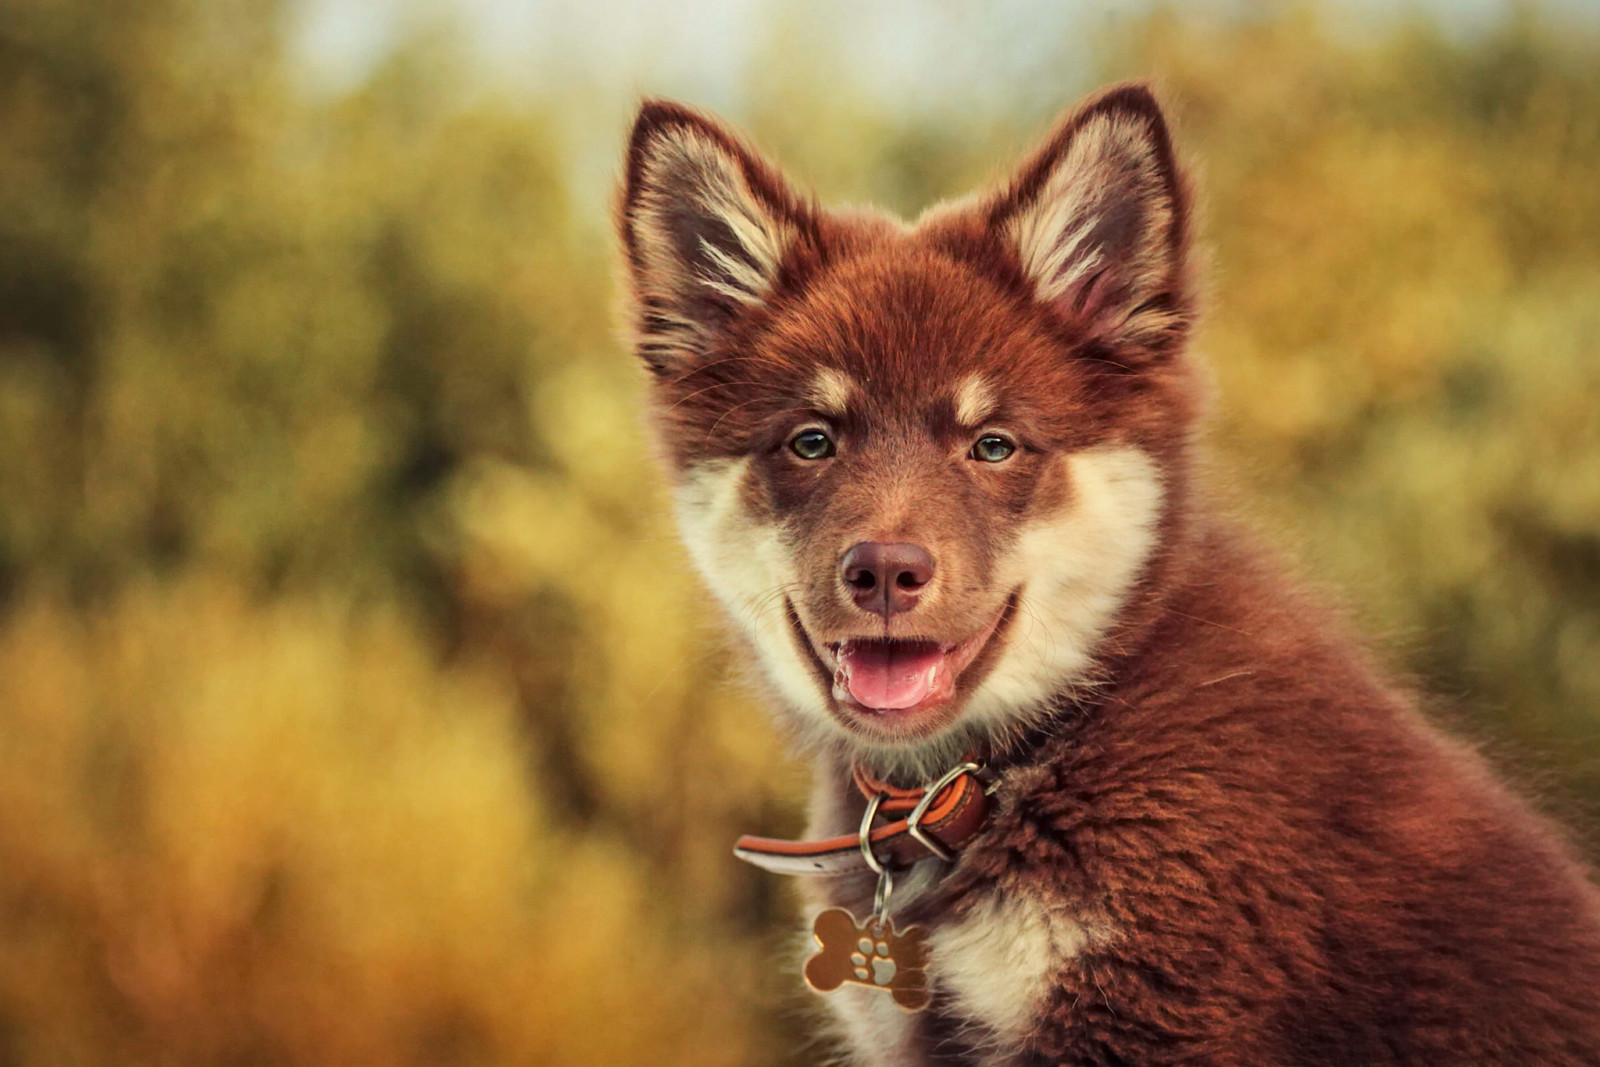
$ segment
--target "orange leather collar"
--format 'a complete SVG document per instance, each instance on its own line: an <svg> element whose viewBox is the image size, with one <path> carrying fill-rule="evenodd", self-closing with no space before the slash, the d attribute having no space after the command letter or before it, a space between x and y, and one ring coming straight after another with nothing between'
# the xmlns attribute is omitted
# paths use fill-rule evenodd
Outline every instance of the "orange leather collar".
<svg viewBox="0 0 1600 1067"><path fill-rule="evenodd" d="M963 770L936 792L914 827L910 818L927 797L927 789L900 789L874 779L858 766L853 774L856 786L866 798L882 796L877 813L892 820L873 827L867 835L875 857L888 868L903 868L940 853L917 839L919 832L950 856L956 854L981 829L989 808L989 798L977 771ZM743 835L735 844L735 857L772 872L796 875L841 875L870 871L857 833L827 839L799 841Z"/></svg>

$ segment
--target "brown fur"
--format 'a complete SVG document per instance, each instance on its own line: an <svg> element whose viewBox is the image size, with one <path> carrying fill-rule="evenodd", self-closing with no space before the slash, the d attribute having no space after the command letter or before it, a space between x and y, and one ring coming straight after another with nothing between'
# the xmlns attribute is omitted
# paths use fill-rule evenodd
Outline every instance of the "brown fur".
<svg viewBox="0 0 1600 1067"><path fill-rule="evenodd" d="M981 836L897 916L935 931L930 973L939 989L938 936L999 900L1020 901L1085 933L1052 961L1043 1000L1012 1033L944 989L906 1031L875 1042L853 1027L867 1062L1071 1064L1600 1064L1600 897L1560 838L1498 784L1475 754L1436 732L1329 615L1306 598L1247 537L1213 514L1191 477L1201 390L1184 345L1194 314L1190 194L1154 98L1140 86L1106 91L1069 116L1010 184L981 199L936 209L914 228L875 216L822 213L716 121L672 104L646 103L635 125L619 207L640 354L653 373L652 409L666 465L678 485L734 461L740 521L781 544L794 576L769 593L786 604L795 656L825 695L830 676L816 648L863 635L956 642L1000 615L996 635L961 677L955 698L902 737L822 694L808 729L820 772L813 832L848 833L862 810L846 774L853 758L901 775L924 772L981 740L1001 781L997 813ZM1135 450L1160 472L1152 545L1092 643L1092 665L1063 677L1049 699L978 727L966 709L1026 630L1004 575L1021 539L1084 503L1068 459L1108 445ZM940 559L938 577L914 612L868 620L838 593L838 555L855 541L916 540ZM959 420L961 385L977 375L999 421L1024 447L992 469L964 458L977 427ZM797 460L785 443L809 422L827 427L839 451L824 462ZM820 883L817 898L867 913L871 883ZM714 586L722 579L714 550L701 565Z"/></svg>

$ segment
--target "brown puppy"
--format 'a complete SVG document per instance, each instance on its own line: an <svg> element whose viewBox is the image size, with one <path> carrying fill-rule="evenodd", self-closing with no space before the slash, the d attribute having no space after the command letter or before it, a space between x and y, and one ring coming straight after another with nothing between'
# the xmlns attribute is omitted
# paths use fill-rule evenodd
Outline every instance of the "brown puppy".
<svg viewBox="0 0 1600 1067"><path fill-rule="evenodd" d="M932 1007L909 1015L874 989L852 984L829 996L857 1059L870 1064L1600 1064L1600 898L1557 835L1503 789L1473 753L1431 729L1400 690L1246 538L1213 512L1192 479L1201 385L1185 345L1194 318L1190 194L1157 103L1143 86L1118 86L1073 111L1005 187L903 223L879 215L823 213L716 120L669 103L647 102L634 126L618 208L637 351L651 371L653 420L692 557L754 654L781 710L816 757L815 835L854 834L864 808L852 768L912 786L978 751L995 786L991 816L951 866L931 857L899 880L893 919L925 928ZM873 879L860 876L813 881L817 900L871 913Z"/></svg>

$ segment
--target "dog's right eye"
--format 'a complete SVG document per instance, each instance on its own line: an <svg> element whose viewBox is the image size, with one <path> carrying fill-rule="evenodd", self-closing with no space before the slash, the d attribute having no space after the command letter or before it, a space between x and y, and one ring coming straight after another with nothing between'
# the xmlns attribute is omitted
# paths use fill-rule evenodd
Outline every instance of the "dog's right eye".
<svg viewBox="0 0 1600 1067"><path fill-rule="evenodd" d="M810 429L797 434L790 442L789 447L793 453L805 460L820 460L833 455L835 451L834 443L826 433L815 429Z"/></svg>

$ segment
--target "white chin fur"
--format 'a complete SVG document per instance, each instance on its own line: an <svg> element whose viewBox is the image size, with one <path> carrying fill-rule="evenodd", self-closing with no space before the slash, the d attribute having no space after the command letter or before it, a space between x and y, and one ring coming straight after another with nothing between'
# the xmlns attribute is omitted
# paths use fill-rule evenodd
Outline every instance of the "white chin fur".
<svg viewBox="0 0 1600 1067"><path fill-rule="evenodd" d="M873 748L882 763L935 772L972 736L1004 736L1034 720L1055 696L1091 681L1093 650L1117 616L1153 546L1164 491L1155 464L1142 450L1126 445L1104 445L1065 456L1072 496L1060 513L1038 517L1026 526L996 572L998 586L1023 590L1001 657L962 711L957 730L907 750ZM687 470L676 490L677 517L690 555L715 595L755 649L765 677L816 741L858 749L862 743L832 719L812 666L796 646L786 614L786 593L798 578L777 526L753 521L741 506L741 491L751 464L749 458L706 461Z"/></svg>

